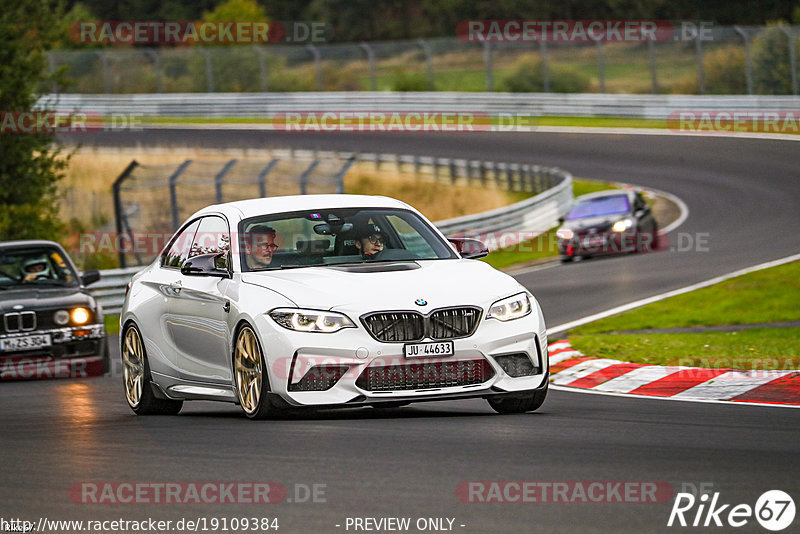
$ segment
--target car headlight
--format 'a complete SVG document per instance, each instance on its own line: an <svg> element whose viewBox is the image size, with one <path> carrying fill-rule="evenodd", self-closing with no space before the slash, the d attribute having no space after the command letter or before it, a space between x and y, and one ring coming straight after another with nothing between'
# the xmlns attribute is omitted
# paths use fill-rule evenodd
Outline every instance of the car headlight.
<svg viewBox="0 0 800 534"><path fill-rule="evenodd" d="M621 233L631 228L633 224L632 220L626 218L615 222L611 229L615 232Z"/></svg>
<svg viewBox="0 0 800 534"><path fill-rule="evenodd" d="M526 293L522 293L500 300L492 304L486 318L495 318L501 321L508 321L526 316L531 312L531 305L529 297Z"/></svg>
<svg viewBox="0 0 800 534"><path fill-rule="evenodd" d="M73 323L80 325L84 324L89 321L91 316L90 312L85 308L80 307L72 309L70 316Z"/></svg>
<svg viewBox="0 0 800 534"><path fill-rule="evenodd" d="M565 240L569 240L573 238L574 234L573 230L564 228L560 228L556 233L557 237Z"/></svg>
<svg viewBox="0 0 800 534"><path fill-rule="evenodd" d="M70 313L66 310L59 310L54 313L54 321L57 325L62 326L66 325L70 319Z"/></svg>
<svg viewBox="0 0 800 534"><path fill-rule="evenodd" d="M344 328L352 328L356 326L346 315L334 312L291 308L279 308L270 312L269 315L273 320L281 326L288 329L303 332L314 332L331 333L336 332Z"/></svg>

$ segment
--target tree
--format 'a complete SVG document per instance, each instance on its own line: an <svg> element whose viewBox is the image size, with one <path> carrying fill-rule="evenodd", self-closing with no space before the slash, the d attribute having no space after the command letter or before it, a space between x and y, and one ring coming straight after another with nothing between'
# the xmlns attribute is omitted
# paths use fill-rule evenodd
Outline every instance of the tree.
<svg viewBox="0 0 800 534"><path fill-rule="evenodd" d="M9 133L5 131L0 133L0 234L0 240L32 238L55 238L61 226L58 216L58 198L57 183L63 176L67 163L67 158L62 157L53 134L31 133ZM47 74L46 50L57 41L63 9L61 3L54 0L19 0L4 6L0 13L0 110L6 113L31 111L41 95L41 89L48 86L59 73Z"/></svg>
<svg viewBox="0 0 800 534"><path fill-rule="evenodd" d="M790 44L788 37L781 28L779 24L770 24L765 31L753 41L754 82L756 94L791 94L792 90L791 79L791 69L789 48ZM791 44L796 45L796 41Z"/></svg>

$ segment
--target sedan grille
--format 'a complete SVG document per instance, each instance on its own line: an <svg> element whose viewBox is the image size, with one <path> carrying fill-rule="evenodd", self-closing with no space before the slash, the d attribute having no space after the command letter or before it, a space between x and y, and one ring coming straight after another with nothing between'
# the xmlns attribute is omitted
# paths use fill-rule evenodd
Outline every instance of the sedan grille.
<svg viewBox="0 0 800 534"><path fill-rule="evenodd" d="M401 342L420 341L426 337L437 340L455 339L471 336L477 328L481 315L481 309L470 307L461 307L437 310L428 316L412 311L388 312L380 312L364 316L362 320L369 333L376 339L383 342Z"/></svg>
<svg viewBox="0 0 800 534"><path fill-rule="evenodd" d="M366 391L391 391L416 390L470 385L483 383L493 377L495 373L488 361L482 359L478 360L470 360L435 362L416 363L401 365L367 367L356 381L356 386Z"/></svg>

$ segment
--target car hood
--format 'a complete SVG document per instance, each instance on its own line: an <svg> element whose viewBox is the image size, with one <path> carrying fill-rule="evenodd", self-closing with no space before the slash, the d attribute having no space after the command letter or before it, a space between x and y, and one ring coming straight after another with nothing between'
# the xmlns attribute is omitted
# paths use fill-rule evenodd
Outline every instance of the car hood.
<svg viewBox="0 0 800 534"><path fill-rule="evenodd" d="M0 291L0 313L4 313L24 309L30 310L41 309L51 309L76 305L94 307L95 303L93 298L77 287L71 287L67 288L59 287L44 288L20 287ZM23 307L15 309L16 306Z"/></svg>
<svg viewBox="0 0 800 534"><path fill-rule="evenodd" d="M619 214L597 217L590 217L572 220L568 220L564 222L562 228L577 231L581 231L593 228L597 229L599 231L607 230L616 222L627 217L630 217L630 214L626 214Z"/></svg>
<svg viewBox="0 0 800 534"><path fill-rule="evenodd" d="M459 305L487 305L497 299L512 295L525 290L516 280L481 261L459 259L410 262L377 263L346 266L324 266L296 269L242 274L243 282L264 287L280 293L302 308L365 310L384 309L415 309L430 310L440 307ZM419 298L427 302L423 308L414 303Z"/></svg>

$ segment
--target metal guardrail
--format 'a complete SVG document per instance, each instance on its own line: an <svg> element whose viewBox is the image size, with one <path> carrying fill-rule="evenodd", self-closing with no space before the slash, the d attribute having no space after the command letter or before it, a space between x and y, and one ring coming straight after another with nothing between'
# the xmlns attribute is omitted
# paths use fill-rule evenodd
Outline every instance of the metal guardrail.
<svg viewBox="0 0 800 534"><path fill-rule="evenodd" d="M125 289L132 276L143 268L142 266L132 267L133 268L103 270L101 271L101 279L97 282L88 287L89 292L96 298L106 314L118 314L121 310L125 295Z"/></svg>
<svg viewBox="0 0 800 534"><path fill-rule="evenodd" d="M416 164L432 169L434 178L439 167L449 169L451 182L470 178L476 167L497 169L501 174L495 174L495 178L502 175L502 179L519 186L519 190L525 190L523 182L526 177L531 181L529 185L538 183L543 191L532 197L512 205L477 214L460 217L433 223L447 236L476 236L483 239L486 234L512 232L512 236L503 236L502 246L513 244L515 235L527 238L553 227L557 223L557 219L567 213L572 203L572 176L568 172L555 168L514 164L379 154L361 154L358 159L377 163ZM101 280L89 287L90 293L98 299L105 313L116 314L120 312L124 299L126 286L133 275L144 267L143 266L101 271Z"/></svg>
<svg viewBox="0 0 800 534"><path fill-rule="evenodd" d="M113 114L126 114L141 118L178 117L218 118L229 117L271 118L279 113L311 111L410 112L441 112L486 113L493 116L504 114L519 116L603 116L664 119L674 112L689 110L794 110L800 108L800 96L696 95L565 94L545 93L373 92L345 92L301 93L195 93L173 94L54 94L42 96L41 102L60 112L85 111L109 117Z"/></svg>

